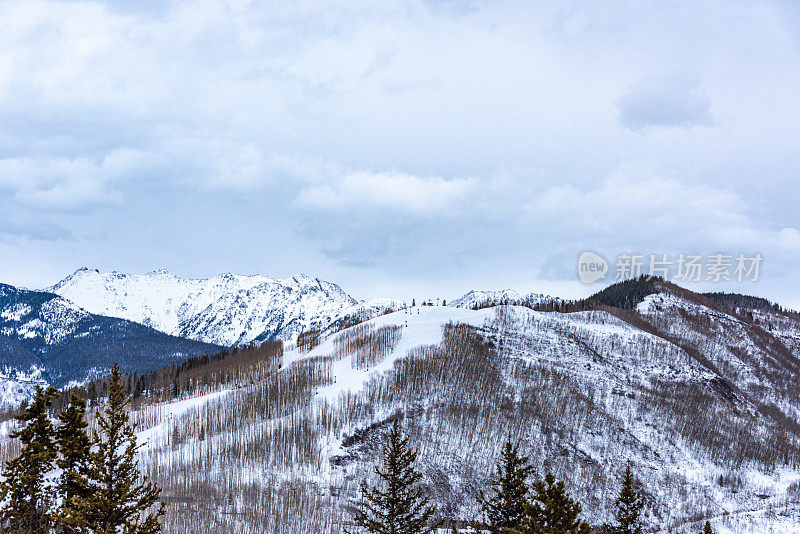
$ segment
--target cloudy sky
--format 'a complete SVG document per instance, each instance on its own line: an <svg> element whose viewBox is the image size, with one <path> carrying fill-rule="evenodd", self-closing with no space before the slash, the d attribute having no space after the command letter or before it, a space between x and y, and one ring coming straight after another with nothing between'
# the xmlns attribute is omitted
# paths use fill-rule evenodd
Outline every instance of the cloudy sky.
<svg viewBox="0 0 800 534"><path fill-rule="evenodd" d="M81 266L136 273L162 268L190 277L227 272L284 276L302 272L335 281L355 296L453 297L470 288L538 290L571 297L595 290L576 281L576 257L587 248L614 260L619 253L761 253L764 258L759 282L701 285L760 294L800 308L800 9L796 2L573 2L345 2L151 1L129 2L0 1L0 281L30 287L46 287Z"/></svg>

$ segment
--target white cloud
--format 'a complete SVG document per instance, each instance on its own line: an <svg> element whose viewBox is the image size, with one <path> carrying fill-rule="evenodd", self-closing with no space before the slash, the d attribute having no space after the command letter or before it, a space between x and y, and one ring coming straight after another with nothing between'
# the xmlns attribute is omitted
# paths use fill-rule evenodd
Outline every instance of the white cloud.
<svg viewBox="0 0 800 534"><path fill-rule="evenodd" d="M800 252L800 231L795 228L783 228L778 235L778 241L781 247L794 252Z"/></svg>
<svg viewBox="0 0 800 534"><path fill-rule="evenodd" d="M251 145L246 145L238 150L224 155L214 161L209 178L211 186L232 187L251 187L263 183L266 171L264 157L262 153Z"/></svg>
<svg viewBox="0 0 800 534"><path fill-rule="evenodd" d="M8 232L21 231L34 217L87 241L50 253L53 263L85 264L87 254L123 270L134 241L137 267L163 266L163 257L219 271L294 272L333 262L372 266L371 276L390 268L411 277L456 266L500 278L511 268L533 273L540 255L558 251L570 259L585 239L652 248L764 244L790 251L797 241L796 203L790 194L800 167L796 146L800 133L800 52L796 14L771 1L667 4L646 1L623 7L612 1L577 7L556 1L476 3L469 10L412 1L263 3L219 0L129 3L86 1L7 0L0 13L0 213L18 212L4 224ZM303 251L293 255L240 255L259 241ZM603 179L631 161L645 161L656 169ZM231 253L208 256L209 240L232 227L222 240ZM365 278L361 272L348 281L355 288ZM60 235L44 226L38 235ZM115 210L93 209L113 201ZM345 284L349 271L336 271Z"/></svg>
<svg viewBox="0 0 800 534"><path fill-rule="evenodd" d="M11 193L15 201L25 205L43 210L74 210L121 201L120 181L126 177L128 172L140 166L141 155L135 151L120 149L109 154L99 162L86 158L75 158L23 157L0 159L0 191Z"/></svg>
<svg viewBox="0 0 800 534"><path fill-rule="evenodd" d="M579 189L570 185L553 186L527 204L526 209L531 217L559 217L574 227L591 234L617 234L621 236L651 236L665 233L695 236L722 228L747 224L747 206L736 193L708 186L650 174L643 168L637 171L629 170L614 174L594 187ZM635 228L635 232L629 232L628 228Z"/></svg>
<svg viewBox="0 0 800 534"><path fill-rule="evenodd" d="M638 166L614 174L592 188L582 189L567 185L553 186L525 204L526 221L547 233L551 242L545 249L561 251L553 257L572 268L575 251L586 247L601 251L611 257L621 252L648 254L673 253L761 253L775 270L783 270L794 261L800 248L800 233L794 228L777 229L750 216L751 208L748 201L735 192L702 184L657 176ZM561 269L558 274L571 274L570 269Z"/></svg>
<svg viewBox="0 0 800 534"><path fill-rule="evenodd" d="M473 178L457 178L449 180L437 177L424 178L398 172L378 173L360 171L347 173L326 183L307 186L298 194L297 203L301 206L326 210L361 210L388 209L401 211L420 216L437 216L457 211L468 197L476 191L478 181Z"/></svg>

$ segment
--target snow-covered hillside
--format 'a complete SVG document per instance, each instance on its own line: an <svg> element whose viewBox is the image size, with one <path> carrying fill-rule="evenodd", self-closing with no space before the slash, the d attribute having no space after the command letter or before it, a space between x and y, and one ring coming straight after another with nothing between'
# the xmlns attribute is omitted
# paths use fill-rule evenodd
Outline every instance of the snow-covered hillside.
<svg viewBox="0 0 800 534"><path fill-rule="evenodd" d="M3 325L2 334L8 337L15 337L19 339L34 339L39 338L45 344L52 344L57 343L74 333L79 322L89 316L87 312L66 299L56 297L56 295L24 291L7 285L0 285L0 321Z"/></svg>
<svg viewBox="0 0 800 534"><path fill-rule="evenodd" d="M163 270L140 275L84 269L77 271L47 290L61 295L93 313L122 318L141 323L171 335L227 346L241 345L272 339L290 339L302 331L314 328L323 328L335 320L358 309L360 304L335 284L304 275L299 275L281 280L258 275L244 276L225 274L206 279L192 279L182 278Z"/></svg>
<svg viewBox="0 0 800 534"><path fill-rule="evenodd" d="M532 306L538 304L542 304L551 303L559 300L558 298L539 293L535 293L521 294L516 291L509 289L494 291L486 291L472 290L449 303L450 306L460 308L474 309L483 306L501 304L523 304Z"/></svg>
<svg viewBox="0 0 800 534"><path fill-rule="evenodd" d="M213 345L175 337L129 321L92 314L66 299L53 293L29 291L0 283L0 392L0 406L15 406L32 392L36 385L47 383L60 386L72 381L81 381L105 374L115 361L124 369L141 372L182 361L191 356L216 352L221 348Z"/></svg>
<svg viewBox="0 0 800 534"><path fill-rule="evenodd" d="M12 408L17 406L33 397L37 386L46 387L47 383L42 377L42 370L34 365L26 371L20 369L6 368L0 372L0 408Z"/></svg>
<svg viewBox="0 0 800 534"><path fill-rule="evenodd" d="M778 324L782 338L795 338L800 326L791 316L761 312L757 323L704 302L701 296L664 291L647 297L633 310L545 313L511 305L480 309L428 306L399 310L330 335L307 353L294 349L284 354L282 370L258 383L238 388L207 402L193 401L193 407L162 424L141 460L151 474L156 472L168 498L167 532L239 531L243 534L259 532L340 532L350 519L349 503L358 499L360 482L371 477L384 430L399 416L419 451L419 465L434 502L444 519L464 521L475 517L477 491L482 488L504 441L511 437L532 459L539 475L552 470L584 505L584 514L595 526L609 519L624 462L629 460L646 493L648 523L658 532L695 533L708 518L719 533L800 533L800 430L796 408L800 361L769 333Z"/></svg>

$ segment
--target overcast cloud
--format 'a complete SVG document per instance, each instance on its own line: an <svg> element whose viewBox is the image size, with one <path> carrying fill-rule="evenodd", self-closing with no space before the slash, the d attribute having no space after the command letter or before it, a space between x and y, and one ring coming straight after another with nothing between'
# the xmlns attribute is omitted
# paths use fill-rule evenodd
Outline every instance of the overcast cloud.
<svg viewBox="0 0 800 534"><path fill-rule="evenodd" d="M453 297L470 288L537 290L572 297L593 291L575 280L575 257L586 248L613 258L619 253L762 253L763 277L757 284L716 287L759 294L800 308L800 193L800 14L792 2L593 2L570 8L562 2L168 2L60 2L0 0L0 281L31 287L46 287L82 265L137 273L163 268L191 277L233 272L287 276L300 271L335 281L355 296Z"/></svg>

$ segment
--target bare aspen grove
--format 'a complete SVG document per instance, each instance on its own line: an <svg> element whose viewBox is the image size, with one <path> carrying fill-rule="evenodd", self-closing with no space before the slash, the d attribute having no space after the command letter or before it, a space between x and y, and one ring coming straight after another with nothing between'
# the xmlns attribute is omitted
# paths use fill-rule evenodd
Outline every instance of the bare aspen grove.
<svg viewBox="0 0 800 534"><path fill-rule="evenodd" d="M583 506L584 517L594 526L609 521L624 461L631 461L643 489L646 523L650 532L696 532L706 520L733 531L754 532L795 516L800 498L800 429L797 404L800 364L794 354L800 334L798 316L775 308L737 308L666 288L655 288L628 309L604 305L581 311L541 311L522 306L500 305L473 310L428 306L383 315L327 335L317 332L300 336L296 347L278 342L192 360L182 365L126 379L134 402L132 417L147 444L138 455L143 474L163 488L164 530L171 533L339 533L350 527L362 483L373 481L384 434L397 419L416 448L423 484L442 524L463 526L479 515L478 498L506 441L517 443L539 477L551 471ZM103 380L81 388L97 408L103 404ZM15 456L14 441L0 441L3 460Z"/></svg>

